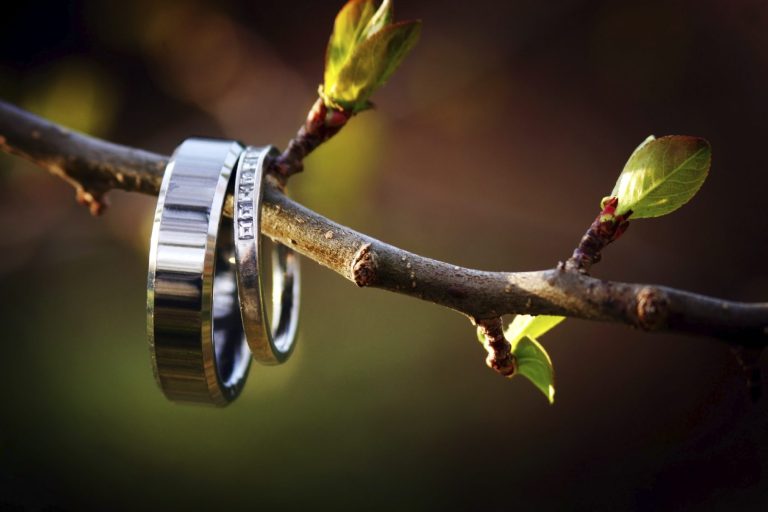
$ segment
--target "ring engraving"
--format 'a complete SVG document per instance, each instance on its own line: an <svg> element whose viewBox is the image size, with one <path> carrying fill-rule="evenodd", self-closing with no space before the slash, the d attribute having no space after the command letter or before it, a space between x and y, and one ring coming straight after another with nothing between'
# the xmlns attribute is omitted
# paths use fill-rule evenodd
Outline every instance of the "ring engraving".
<svg viewBox="0 0 768 512"><path fill-rule="evenodd" d="M261 266L262 238L260 234L260 208L264 184L264 171L268 159L278 154L273 146L265 147L247 147L241 156L236 175L235 236L235 253L241 314L246 338L254 359L265 364L278 364L284 362L291 354L296 339L299 305L299 266L297 254L287 247L277 244L272 251L272 323L270 324L265 305L266 295L264 291Z"/></svg>

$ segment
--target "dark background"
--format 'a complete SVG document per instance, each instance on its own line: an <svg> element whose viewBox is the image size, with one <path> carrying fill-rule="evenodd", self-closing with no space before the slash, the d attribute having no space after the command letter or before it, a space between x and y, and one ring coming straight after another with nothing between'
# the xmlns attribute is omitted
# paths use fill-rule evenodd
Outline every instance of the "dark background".
<svg viewBox="0 0 768 512"><path fill-rule="evenodd" d="M167 403L153 381L145 331L147 248L155 198L114 192L110 210L100 219L75 204L70 187L20 160L0 154L0 506L66 510L281 509L304 507L347 509L620 510L765 510L768 505L768 402L750 403L738 364L726 346L713 340L636 332L625 327L569 320L543 339L557 369L557 396L553 407L524 379L505 380L484 367L484 354L468 321L446 309L384 292L360 289L309 261L304 261L302 332L292 360L280 367L254 367L242 397L224 411ZM738 300L767 300L766 189L768 7L761 0L676 2L398 1L396 17L424 19L422 41L387 86L373 97L379 108L356 117L340 136L308 158L306 172L291 181L291 194L324 215L403 248L453 263L493 270L529 270L550 267L570 254L633 149L648 135L687 134L707 137L713 146L712 174L692 203L666 218L637 221L594 270L597 276L621 280L660 283ZM302 122L322 75L323 51L339 2L223 1L211 2L21 2L4 7L0 29L0 97L58 122L121 143L168 154L187 135L227 136L251 143L284 145Z"/></svg>

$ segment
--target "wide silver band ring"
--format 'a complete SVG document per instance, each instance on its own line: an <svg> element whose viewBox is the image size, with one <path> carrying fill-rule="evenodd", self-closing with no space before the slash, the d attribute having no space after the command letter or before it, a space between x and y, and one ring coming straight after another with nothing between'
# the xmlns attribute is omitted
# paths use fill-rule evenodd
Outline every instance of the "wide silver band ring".
<svg viewBox="0 0 768 512"><path fill-rule="evenodd" d="M237 397L243 386L249 369L250 355L243 333L239 312L233 261L232 222L221 215L230 177L243 148L238 142L206 139L188 139L177 148L166 168L159 195L151 239L147 297L148 331L155 377L164 393L170 400L219 405L226 405Z"/></svg>
<svg viewBox="0 0 768 512"><path fill-rule="evenodd" d="M242 153L237 169L235 187L234 234L239 298L242 320L248 344L255 360L265 364L278 364L284 362L290 355L294 347L297 330L299 308L300 278L298 257L293 250L276 243L272 255L272 326L269 321L266 307L261 265L262 246L260 233L261 215L261 203L263 192L265 166L268 160L277 155L275 147L248 147Z"/></svg>

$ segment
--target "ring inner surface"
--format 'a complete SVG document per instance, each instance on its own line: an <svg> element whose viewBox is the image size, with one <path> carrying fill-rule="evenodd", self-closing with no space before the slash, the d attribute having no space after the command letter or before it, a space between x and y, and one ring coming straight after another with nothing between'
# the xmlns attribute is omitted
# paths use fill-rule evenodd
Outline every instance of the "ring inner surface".
<svg viewBox="0 0 768 512"><path fill-rule="evenodd" d="M295 275L294 268L296 256L283 245L274 243L271 250L272 254L271 260L272 266L272 335L275 348L281 352L287 352L290 348L293 337L290 331L293 311L296 306L294 294L294 283Z"/></svg>
<svg viewBox="0 0 768 512"><path fill-rule="evenodd" d="M243 383L250 361L250 352L245 341L239 310L234 260L234 249L231 235L232 231L232 220L227 218L222 218L219 229L214 271L212 306L212 332L217 374L227 393L236 394Z"/></svg>

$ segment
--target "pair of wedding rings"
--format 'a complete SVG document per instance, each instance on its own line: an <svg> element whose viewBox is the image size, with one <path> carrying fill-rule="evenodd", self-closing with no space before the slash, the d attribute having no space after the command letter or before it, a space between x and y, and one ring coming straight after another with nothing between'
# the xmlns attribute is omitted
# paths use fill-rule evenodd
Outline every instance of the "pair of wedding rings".
<svg viewBox="0 0 768 512"><path fill-rule="evenodd" d="M234 141L207 139L187 139L176 149L166 168L158 199L151 240L147 291L148 332L155 378L166 397L174 401L226 405L238 396L246 380L252 357L263 364L278 364L285 361L293 349L298 319L299 297L299 271L297 255L289 248L276 243L272 252L272 323L268 320L261 265L260 209L266 164L276 153L274 147L245 147ZM234 219L222 215L227 192L234 195Z"/></svg>

